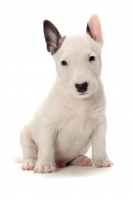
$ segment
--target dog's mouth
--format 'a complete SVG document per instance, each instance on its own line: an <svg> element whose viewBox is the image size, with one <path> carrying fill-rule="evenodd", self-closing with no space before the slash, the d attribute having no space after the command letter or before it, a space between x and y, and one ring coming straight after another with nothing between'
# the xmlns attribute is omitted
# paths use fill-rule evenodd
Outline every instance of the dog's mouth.
<svg viewBox="0 0 133 200"><path fill-rule="evenodd" d="M81 95L85 95L89 93L84 92L82 93L78 94Z"/></svg>
<svg viewBox="0 0 133 200"><path fill-rule="evenodd" d="M78 97L80 98L84 98L88 97L89 93L87 92L83 92L79 94Z"/></svg>

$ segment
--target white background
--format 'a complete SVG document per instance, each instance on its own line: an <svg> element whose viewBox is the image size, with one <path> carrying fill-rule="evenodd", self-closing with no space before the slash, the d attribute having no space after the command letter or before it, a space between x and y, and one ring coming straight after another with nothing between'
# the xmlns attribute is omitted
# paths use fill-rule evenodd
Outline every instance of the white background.
<svg viewBox="0 0 133 200"><path fill-rule="evenodd" d="M132 0L113 0L109 1L105 0L47 0L0 0L0 199L4 200L13 199L44 199L48 200L59 199L91 199L89 200L106 199L115 200L124 199L128 200L133 199L133 138L133 121L132 117L133 113L133 34L133 9ZM52 84L55 77L55 66L51 55L47 52L43 34L42 23L45 18L53 22L63 36L69 33L85 32L87 21L92 13L97 13L100 18L103 30L104 44L102 53L103 65L102 76L105 88L107 103L107 117L108 121L107 140L107 149L109 157L114 162L114 167L105 169L98 169L91 167L67 167L59 170L54 174L33 174L33 172L21 171L21 164L14 163L13 158L22 154L19 142L19 132L24 123L32 116L38 105L47 94Z"/></svg>

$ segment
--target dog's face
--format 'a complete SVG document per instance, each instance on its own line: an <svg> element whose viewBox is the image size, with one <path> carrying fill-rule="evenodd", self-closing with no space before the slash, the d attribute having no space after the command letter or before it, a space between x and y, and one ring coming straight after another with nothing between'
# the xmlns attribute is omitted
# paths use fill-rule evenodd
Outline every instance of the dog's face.
<svg viewBox="0 0 133 200"><path fill-rule="evenodd" d="M101 67L100 54L100 45L98 45L93 39L92 40L88 34L81 34L83 35L66 36L61 46L58 50L53 56L54 60L55 60L57 72L58 76L67 89L71 94L80 98L83 98L88 96L94 92L97 88L98 84L98 80L100 76Z"/></svg>
<svg viewBox="0 0 133 200"><path fill-rule="evenodd" d="M62 83L66 88L70 94L79 98L84 98L90 96L97 88L101 70L101 47L103 42L100 23L99 18L95 15L91 17L90 21L87 25L87 33L78 35L68 36L62 37L58 31L52 23L46 20L44 22L44 32L48 51L50 51L53 56L56 66L58 76Z"/></svg>

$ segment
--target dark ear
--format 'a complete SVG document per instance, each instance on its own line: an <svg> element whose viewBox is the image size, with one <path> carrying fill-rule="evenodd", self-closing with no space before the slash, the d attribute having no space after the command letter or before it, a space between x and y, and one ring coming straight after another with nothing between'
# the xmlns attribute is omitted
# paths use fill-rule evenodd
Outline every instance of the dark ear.
<svg viewBox="0 0 133 200"><path fill-rule="evenodd" d="M97 15L93 15L93 17L92 15L89 21L87 24L87 28L86 30L89 35L96 41L101 44L101 46L103 45L103 41L102 32L100 21Z"/></svg>
<svg viewBox="0 0 133 200"><path fill-rule="evenodd" d="M47 46L47 50L53 54L57 51L59 44L59 42L61 38L61 36L58 30L57 29L50 21L46 20L43 22L43 29L46 42Z"/></svg>

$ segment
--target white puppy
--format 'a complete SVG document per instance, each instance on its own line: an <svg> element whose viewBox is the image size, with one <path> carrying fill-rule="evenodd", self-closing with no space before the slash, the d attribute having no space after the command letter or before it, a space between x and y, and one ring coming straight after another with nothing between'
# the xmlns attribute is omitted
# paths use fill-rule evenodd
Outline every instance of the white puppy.
<svg viewBox="0 0 133 200"><path fill-rule="evenodd" d="M106 121L105 110L106 104L103 87L100 79L101 67L101 49L103 42L101 27L99 19L97 15L93 15L90 19L87 25L86 33L82 34L62 37L54 25L46 19L43 24L44 30L44 34L47 46L47 50L52 54L56 65L57 77L53 87L45 101L40 105L32 119L24 127L21 132L21 144L23 152L23 156L24 160L22 168L25 170L29 170L34 169L34 172L43 173L55 172L57 166L62 167L66 165L66 164L84 166L91 166L92 162L96 167L108 167L112 165L112 163L108 158L106 152L106 143L105 139L106 129ZM92 160L84 155L88 150L92 144Z"/></svg>

